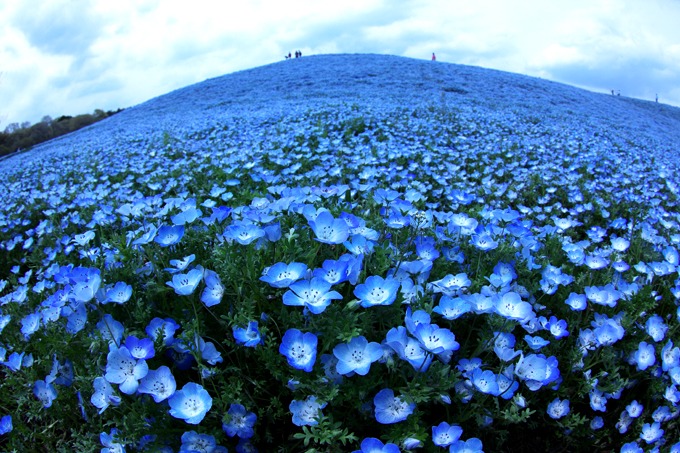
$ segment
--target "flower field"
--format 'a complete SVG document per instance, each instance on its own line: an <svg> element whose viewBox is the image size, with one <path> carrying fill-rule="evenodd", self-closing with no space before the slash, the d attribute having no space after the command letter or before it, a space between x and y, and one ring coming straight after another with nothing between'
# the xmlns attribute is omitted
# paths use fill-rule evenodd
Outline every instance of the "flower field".
<svg viewBox="0 0 680 453"><path fill-rule="evenodd" d="M680 451L680 257L680 176L680 109L655 103L594 93L551 82L473 67L379 55L329 55L294 59L205 81L135 106L90 127L0 162L0 450L139 452L363 452Z"/></svg>

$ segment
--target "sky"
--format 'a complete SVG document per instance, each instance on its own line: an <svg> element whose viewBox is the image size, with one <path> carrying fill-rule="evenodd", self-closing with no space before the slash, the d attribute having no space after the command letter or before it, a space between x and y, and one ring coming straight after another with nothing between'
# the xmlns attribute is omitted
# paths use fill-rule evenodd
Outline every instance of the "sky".
<svg viewBox="0 0 680 453"><path fill-rule="evenodd" d="M433 51L439 61L485 67L538 77L605 93L617 90L622 96L654 100L680 107L680 0L346 0L331 2L315 0L8 0L0 3L0 131L10 123L39 122L45 116L74 115L129 107L174 90L210 78L283 60L285 54L301 49L303 56L334 53L368 53L389 54L429 60Z"/></svg>

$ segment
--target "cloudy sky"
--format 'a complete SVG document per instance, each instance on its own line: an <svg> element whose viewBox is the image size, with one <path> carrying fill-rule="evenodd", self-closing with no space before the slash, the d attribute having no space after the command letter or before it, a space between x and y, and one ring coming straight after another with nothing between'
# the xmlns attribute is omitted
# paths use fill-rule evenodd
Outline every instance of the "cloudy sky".
<svg viewBox="0 0 680 453"><path fill-rule="evenodd" d="M620 89L621 95L653 100L658 92L660 102L680 106L680 0L345 0L334 2L314 0L20 0L0 2L0 131L13 122L39 122L46 114L55 117L131 106L181 87L232 72L275 62L299 48L305 55L327 53L380 53L427 59L435 51L440 61L480 66L536 76L603 92Z"/></svg>

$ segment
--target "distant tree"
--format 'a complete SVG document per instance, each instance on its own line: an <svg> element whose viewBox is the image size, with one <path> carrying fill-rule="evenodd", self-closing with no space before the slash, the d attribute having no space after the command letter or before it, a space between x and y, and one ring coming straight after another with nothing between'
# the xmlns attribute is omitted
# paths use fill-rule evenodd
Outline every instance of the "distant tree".
<svg viewBox="0 0 680 453"><path fill-rule="evenodd" d="M15 132L20 129L20 127L19 123L15 122L14 122L7 125L4 131L7 134L11 134Z"/></svg>

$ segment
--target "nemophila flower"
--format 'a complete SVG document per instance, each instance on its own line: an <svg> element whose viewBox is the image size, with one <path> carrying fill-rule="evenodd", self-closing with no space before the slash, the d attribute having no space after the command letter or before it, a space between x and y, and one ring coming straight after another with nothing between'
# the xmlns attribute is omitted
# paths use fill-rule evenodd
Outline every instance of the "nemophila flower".
<svg viewBox="0 0 680 453"><path fill-rule="evenodd" d="M569 414L570 410L570 403L568 399L560 400L559 398L555 398L554 400L549 403L547 410L549 416L554 419L559 419Z"/></svg>
<svg viewBox="0 0 680 453"><path fill-rule="evenodd" d="M293 415L292 422L297 426L312 426L317 425L319 420L322 416L321 409L325 408L327 404L326 402L320 403L317 401L316 396L308 396L304 401L292 400L289 406L289 409Z"/></svg>
<svg viewBox="0 0 680 453"><path fill-rule="evenodd" d="M553 383L560 378L560 372L558 368L558 362L556 357L552 356L548 358L542 354L531 354L526 356L521 356L515 367L515 374L522 379L530 390L535 391L542 387Z"/></svg>
<svg viewBox="0 0 680 453"><path fill-rule="evenodd" d="M348 280L349 276L349 264L347 261L335 260L325 260L322 265L322 268L314 269L312 275L315 277L323 279L332 285L338 284Z"/></svg>
<svg viewBox="0 0 680 453"><path fill-rule="evenodd" d="M551 316L547 321L544 326L554 337L558 339L563 338L569 335L567 323L565 320L558 320L555 316Z"/></svg>
<svg viewBox="0 0 680 453"><path fill-rule="evenodd" d="M516 338L512 333L498 332L494 332L495 337L494 340L494 352L501 361L508 362L521 354L521 351L515 351L514 348L516 342Z"/></svg>
<svg viewBox="0 0 680 453"><path fill-rule="evenodd" d="M115 394L113 387L102 377L96 377L93 384L94 390L90 400L93 405L99 409L99 414L103 413L110 405L118 406L120 404L121 398Z"/></svg>
<svg viewBox="0 0 680 453"><path fill-rule="evenodd" d="M475 389L480 392L494 396L498 396L500 393L496 374L489 370L483 370L480 368L475 368L471 373L470 380Z"/></svg>
<svg viewBox="0 0 680 453"><path fill-rule="evenodd" d="M33 387L33 392L36 398L42 402L44 408L48 408L51 407L53 400L57 398L57 392L55 388L51 383L47 383L43 380L36 380Z"/></svg>
<svg viewBox="0 0 680 453"><path fill-rule="evenodd" d="M646 332L650 335L655 342L659 342L663 340L668 329L668 327L661 316L654 314L649 318L645 324L645 328Z"/></svg>
<svg viewBox="0 0 680 453"><path fill-rule="evenodd" d="M619 453L644 453L644 450L636 443L638 442L630 442L622 445L620 451L619 449Z"/></svg>
<svg viewBox="0 0 680 453"><path fill-rule="evenodd" d="M145 360L133 358L127 347L123 346L117 349L114 345L110 347L110 351L107 356L107 361L105 379L112 384L119 384L120 391L126 394L131 394L135 393L139 385L139 380L148 374L148 366Z"/></svg>
<svg viewBox="0 0 680 453"><path fill-rule="evenodd" d="M495 303L495 312L508 319L523 322L525 322L535 317L532 307L529 303L522 300L519 294L511 291L506 293L501 296L496 296Z"/></svg>
<svg viewBox="0 0 680 453"><path fill-rule="evenodd" d="M188 266L191 263L195 260L195 254L191 254L181 259L174 259L169 261L169 264L174 267L170 268L165 268L164 270L172 274L184 271Z"/></svg>
<svg viewBox="0 0 680 453"><path fill-rule="evenodd" d="M608 398L604 394L601 390L594 389L589 392L589 400L591 408L596 411L606 412L606 406Z"/></svg>
<svg viewBox="0 0 680 453"><path fill-rule="evenodd" d="M643 405L638 402L637 400L633 400L630 404L626 406L626 410L630 417L635 418L639 417L642 413L643 409Z"/></svg>
<svg viewBox="0 0 680 453"><path fill-rule="evenodd" d="M42 316L38 313L31 313L23 318L21 321L22 325L21 330L24 340L28 341L33 334L40 328L41 324Z"/></svg>
<svg viewBox="0 0 680 453"><path fill-rule="evenodd" d="M347 241L343 242L343 244L348 251L355 256L360 255L368 255L372 253L376 242L370 240L363 236L359 235L354 235Z"/></svg>
<svg viewBox="0 0 680 453"><path fill-rule="evenodd" d="M661 427L659 422L655 422L651 424L647 423L642 426L642 429L640 434L640 438L646 442L647 444L651 444L656 442L662 438L664 431Z"/></svg>
<svg viewBox="0 0 680 453"><path fill-rule="evenodd" d="M471 438L466 441L458 440L452 443L449 448L449 453L483 453L483 445L481 441L477 438Z"/></svg>
<svg viewBox="0 0 680 453"><path fill-rule="evenodd" d="M385 279L377 275L368 277L362 284L357 285L354 289L353 293L360 301L362 307L366 308L379 305L391 305L396 299L400 285L399 281L393 278L389 277Z"/></svg>
<svg viewBox="0 0 680 453"><path fill-rule="evenodd" d="M435 324L431 324L419 323L415 328L413 335L421 344L426 350L434 354L442 354L458 350L460 346L458 342L455 341L455 335L448 328L441 328Z"/></svg>
<svg viewBox="0 0 680 453"><path fill-rule="evenodd" d="M208 392L200 385L189 381L181 390L177 391L169 398L168 403L170 407L169 414L176 418L185 420L186 423L193 424L199 424L203 419L212 406L212 399Z"/></svg>
<svg viewBox="0 0 680 453"><path fill-rule="evenodd" d="M174 274L172 280L165 283L174 289L176 294L181 295L191 295L203 278L203 274L204 272L202 267L199 266L191 270L185 274Z"/></svg>
<svg viewBox="0 0 680 453"><path fill-rule="evenodd" d="M231 225L227 226L223 235L224 238L229 241L235 241L242 245L248 245L265 235L265 231L256 224L249 221L236 220Z"/></svg>
<svg viewBox="0 0 680 453"><path fill-rule="evenodd" d="M214 436L207 434L200 434L194 431L183 432L181 439L182 443L180 447L179 453L216 453L217 444Z"/></svg>
<svg viewBox="0 0 680 453"><path fill-rule="evenodd" d="M254 436L254 425L258 417L252 412L248 412L242 404L231 404L223 421L222 427L226 434L231 437L237 436L242 439L248 439Z"/></svg>
<svg viewBox="0 0 680 453"><path fill-rule="evenodd" d="M311 280L306 280L298 281L290 285L289 289L283 296L283 301L284 305L295 306L305 306L312 314L321 314L332 301L343 297L336 291L331 291L331 284L326 281L314 276Z"/></svg>
<svg viewBox="0 0 680 453"><path fill-rule="evenodd" d="M422 372L426 372L433 358L432 354L427 353L418 340L408 336L406 327L400 326L389 330L386 336L385 344L394 350L402 360L409 362L415 370Z"/></svg>
<svg viewBox="0 0 680 453"><path fill-rule="evenodd" d="M407 419L405 418L412 414L416 407L415 403L408 403L399 397L395 397L393 390L386 388L378 392L374 398L375 414L376 420L382 424L391 424L400 422Z"/></svg>
<svg viewBox="0 0 680 453"><path fill-rule="evenodd" d="M668 340L666 344L662 349L661 355L662 365L662 369L664 372L669 370L672 368L680 366L680 348L674 345L672 341Z"/></svg>
<svg viewBox="0 0 680 453"><path fill-rule="evenodd" d="M524 339L527 344L529 348L535 351L539 350L550 343L550 341L546 340L539 336L535 336L525 335Z"/></svg>
<svg viewBox="0 0 680 453"><path fill-rule="evenodd" d="M597 430L601 429L604 425L604 419L600 416L595 416L591 421L589 425L592 431L593 430Z"/></svg>
<svg viewBox="0 0 680 453"><path fill-rule="evenodd" d="M66 386L72 386L74 375L72 360L66 359L62 362L60 362L55 354L53 358L53 365L50 374L45 379L46 382Z"/></svg>
<svg viewBox="0 0 680 453"><path fill-rule="evenodd" d="M584 262L586 266L593 270L597 270L602 269L608 266L609 262L605 257L598 255L586 255Z"/></svg>
<svg viewBox="0 0 680 453"><path fill-rule="evenodd" d="M368 342L364 336L354 337L349 343L343 343L336 345L333 350L333 354L338 360L336 367L338 374L345 375L354 372L362 376L367 374L372 363L383 357L383 349L381 345L375 342Z"/></svg>
<svg viewBox="0 0 680 453"><path fill-rule="evenodd" d="M118 436L119 432L117 428L112 428L109 434L104 432L100 433L100 442L105 448L101 449L101 453L125 453L125 449L123 444L118 441Z"/></svg>
<svg viewBox="0 0 680 453"><path fill-rule="evenodd" d="M456 275L449 274L439 280L428 283L434 293L441 293L451 297L457 296L461 290L470 286L471 282L466 273L460 273Z"/></svg>
<svg viewBox="0 0 680 453"><path fill-rule="evenodd" d="M118 282L114 285L101 289L98 293L98 300L103 304L111 303L122 304L128 301L132 294L132 286L127 284L124 282Z"/></svg>
<svg viewBox="0 0 680 453"><path fill-rule="evenodd" d="M632 364L636 365L638 370L645 370L649 367L655 364L656 360L654 346L643 341L638 344L638 349L633 352L630 359Z"/></svg>
<svg viewBox="0 0 680 453"><path fill-rule="evenodd" d="M6 415L0 418L0 435L3 435L8 433L12 431L13 429L12 419L11 415Z"/></svg>
<svg viewBox="0 0 680 453"><path fill-rule="evenodd" d="M328 211L321 211L314 219L310 219L308 222L316 237L315 239L320 242L328 244L340 244L346 241L349 236L349 228L346 222L342 219L337 219Z"/></svg>
<svg viewBox="0 0 680 453"><path fill-rule="evenodd" d="M593 333L598 346L609 346L622 339L624 335L625 330L620 323L620 317L612 318L596 313L595 316L595 320L591 324L594 328Z"/></svg>
<svg viewBox="0 0 680 453"><path fill-rule="evenodd" d="M663 253L664 258L670 265L677 266L680 262L680 256L676 248L672 246L668 246L664 248Z"/></svg>
<svg viewBox="0 0 680 453"><path fill-rule="evenodd" d="M262 338L260 333L258 329L258 321L250 321L247 327L243 328L235 326L232 327L233 333L234 338L237 343L243 345L247 347L255 347L259 345L264 343L264 339Z"/></svg>
<svg viewBox="0 0 680 453"><path fill-rule="evenodd" d="M610 240L612 249L618 252L624 252L628 249L630 245L630 241L622 237L614 237Z"/></svg>
<svg viewBox="0 0 680 453"><path fill-rule="evenodd" d="M164 225L158 228L154 241L163 247L171 246L177 244L182 238L184 234L185 229L183 225L174 225L172 226Z"/></svg>
<svg viewBox="0 0 680 453"><path fill-rule="evenodd" d="M414 313L411 308L412 307L407 307L405 316L404 321L407 329L409 333L414 334L416 327L421 324L430 324L431 320L430 315L426 311L422 310L416 310Z"/></svg>
<svg viewBox="0 0 680 453"><path fill-rule="evenodd" d="M478 293L459 296L471 305L472 311L476 314L491 313L495 311L496 300L492 297L488 297L482 294Z"/></svg>
<svg viewBox="0 0 680 453"><path fill-rule="evenodd" d="M73 303L62 308L62 316L65 316L67 320L66 329L68 333L75 334L83 330L87 322L87 309L84 303Z"/></svg>
<svg viewBox="0 0 680 453"><path fill-rule="evenodd" d="M307 267L304 263L292 262L288 264L280 262L264 269L260 280L267 283L271 286L277 288L287 288L293 283L305 277L307 271Z"/></svg>
<svg viewBox="0 0 680 453"><path fill-rule="evenodd" d="M433 312L440 314L443 317L448 320L454 320L471 311L472 307L470 303L460 297L453 298L445 295L441 297L438 305L433 308Z"/></svg>
<svg viewBox="0 0 680 453"><path fill-rule="evenodd" d="M492 250L498 247L498 243L487 231L483 231L478 234L471 235L470 243L481 251L487 251Z"/></svg>
<svg viewBox="0 0 680 453"><path fill-rule="evenodd" d="M621 297L622 295L619 291L615 289L613 285L609 284L603 287L593 287L587 286L585 289L586 297L592 302L596 304L611 307L615 307L617 302Z"/></svg>
<svg viewBox="0 0 680 453"><path fill-rule="evenodd" d="M353 451L353 453L399 453L400 451L399 447L396 444L390 443L385 444L376 438L365 438L360 445L361 449Z"/></svg>
<svg viewBox="0 0 680 453"><path fill-rule="evenodd" d="M216 272L209 270L204 270L204 279L206 286L203 291L200 298L206 307L210 307L218 304L221 302L224 292L224 288L219 277Z"/></svg>
<svg viewBox="0 0 680 453"><path fill-rule="evenodd" d="M446 422L442 422L436 426L432 426L432 440L435 445L441 447L447 447L459 439L463 431L458 425L451 425Z"/></svg>
<svg viewBox="0 0 680 453"><path fill-rule="evenodd" d="M141 379L138 389L139 393L147 394L151 395L156 403L159 403L169 398L175 393L176 387L176 381L170 369L166 366L162 366L155 370L149 370L146 376Z"/></svg>
<svg viewBox="0 0 680 453"><path fill-rule="evenodd" d="M155 355L154 345L152 340L148 338L144 338L140 339L134 336L128 336L125 340L124 346L129 350L131 356L136 359L152 359Z"/></svg>
<svg viewBox="0 0 680 453"><path fill-rule="evenodd" d="M318 341L317 336L310 332L303 333L297 329L288 329L284 335L278 351L287 358L289 365L296 369L299 369L307 372L311 372L316 358Z"/></svg>
<svg viewBox="0 0 680 453"><path fill-rule="evenodd" d="M151 320L145 329L145 332L149 337L155 341L162 339L162 341L165 346L169 346L174 340L174 333L181 327L171 318L162 319L156 317Z"/></svg>

